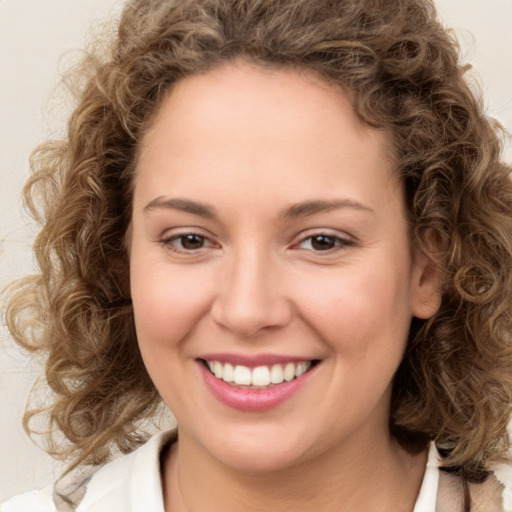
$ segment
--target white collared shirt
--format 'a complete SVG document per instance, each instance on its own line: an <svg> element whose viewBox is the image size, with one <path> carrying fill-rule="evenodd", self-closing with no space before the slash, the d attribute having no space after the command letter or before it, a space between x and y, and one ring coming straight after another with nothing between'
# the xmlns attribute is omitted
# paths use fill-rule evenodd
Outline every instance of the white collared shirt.
<svg viewBox="0 0 512 512"><path fill-rule="evenodd" d="M163 496L160 473L160 453L164 446L176 435L170 431L155 435L142 446L130 454L118 458L94 471L92 476L83 478L79 485L65 487L70 494L63 499L58 495L64 492L51 486L14 496L0 506L0 512L119 512L164 512ZM426 468L418 497L413 512L455 512L460 506L459 496L450 491L450 475L445 476L439 471L440 457L435 446L431 442ZM482 512L512 512L512 486L493 477L476 492L480 495L479 502ZM80 501L77 505L69 504L68 501ZM506 474L507 470L502 469L502 473ZM512 470L508 470L512 478ZM508 478L510 485L512 480Z"/></svg>

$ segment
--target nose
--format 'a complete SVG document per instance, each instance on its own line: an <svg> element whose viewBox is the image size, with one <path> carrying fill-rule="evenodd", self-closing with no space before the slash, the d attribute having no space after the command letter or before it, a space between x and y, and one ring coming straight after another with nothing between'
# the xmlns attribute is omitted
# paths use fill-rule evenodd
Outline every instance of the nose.
<svg viewBox="0 0 512 512"><path fill-rule="evenodd" d="M237 335L245 338L258 336L264 331L283 327L289 323L292 317L292 306L284 291L283 282L278 266L272 262L272 257L261 252L248 250L243 254L238 254L228 261L224 270L218 277L220 282L217 295L212 305L211 314L217 324Z"/></svg>

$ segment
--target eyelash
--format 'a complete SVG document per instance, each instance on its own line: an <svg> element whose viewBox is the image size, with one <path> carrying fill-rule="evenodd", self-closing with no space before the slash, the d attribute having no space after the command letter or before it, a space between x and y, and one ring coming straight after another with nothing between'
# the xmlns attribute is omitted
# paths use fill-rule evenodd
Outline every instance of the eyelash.
<svg viewBox="0 0 512 512"><path fill-rule="evenodd" d="M161 239L160 242L163 247L173 252L178 253L185 254L190 253L196 253L200 251L205 248L204 245L198 248L194 249L187 249L183 247L183 241L189 237L195 237L210 246L216 245L212 243L207 236L194 232L188 232L186 233L182 233ZM181 247L177 246L176 242L180 243Z"/></svg>
<svg viewBox="0 0 512 512"><path fill-rule="evenodd" d="M354 240L348 237L343 237L327 232L317 232L304 237L298 242L290 247L321 254L322 253L329 254L354 245ZM165 248L175 253L186 254L196 254L204 249L217 246L208 237L199 233L191 231L191 232L182 233L161 239L160 244ZM185 248L183 245L185 239L195 237L198 242L202 244L201 247L193 248ZM317 242L330 244L332 247L322 248L314 248L315 238ZM308 248L301 247L304 243L309 243L310 247ZM324 238L323 242L319 241Z"/></svg>
<svg viewBox="0 0 512 512"><path fill-rule="evenodd" d="M331 253L354 245L354 241L351 238L339 236L328 232L321 233L312 234L304 238L297 244L294 246L301 246L308 241L311 247L303 250L308 250L312 251L316 253ZM328 241L332 246L327 248L319 249L314 248L315 239L319 242L319 239L324 239L324 241Z"/></svg>

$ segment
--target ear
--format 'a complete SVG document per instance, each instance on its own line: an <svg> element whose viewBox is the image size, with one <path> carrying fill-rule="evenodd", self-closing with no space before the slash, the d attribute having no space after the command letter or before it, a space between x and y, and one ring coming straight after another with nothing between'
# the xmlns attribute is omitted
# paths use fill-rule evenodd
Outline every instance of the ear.
<svg viewBox="0 0 512 512"><path fill-rule="evenodd" d="M441 265L428 255L423 252L418 251L415 255L413 267L411 302L413 315L418 318L425 319L431 318L439 309L441 302L441 290L443 278L443 271Z"/></svg>

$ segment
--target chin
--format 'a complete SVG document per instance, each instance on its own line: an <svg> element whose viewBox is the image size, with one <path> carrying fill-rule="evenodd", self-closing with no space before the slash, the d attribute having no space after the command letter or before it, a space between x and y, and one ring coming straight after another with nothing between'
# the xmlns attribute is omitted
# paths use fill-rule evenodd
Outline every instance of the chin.
<svg viewBox="0 0 512 512"><path fill-rule="evenodd" d="M226 466L239 472L246 473L262 474L278 472L291 468L300 464L304 459L303 454L291 449L274 449L277 447L262 447L261 444L258 448L245 446L234 446L230 449L219 451L216 457L217 461Z"/></svg>
<svg viewBox="0 0 512 512"><path fill-rule="evenodd" d="M201 438L196 438L196 442L200 445L200 449L207 452L217 462L236 471L247 473L269 473L287 469L303 462L306 458L307 448L304 433L289 434L284 435L280 429L259 427L255 428L244 428L235 426L223 431L223 434L218 436L210 434Z"/></svg>

